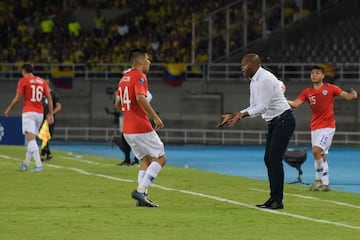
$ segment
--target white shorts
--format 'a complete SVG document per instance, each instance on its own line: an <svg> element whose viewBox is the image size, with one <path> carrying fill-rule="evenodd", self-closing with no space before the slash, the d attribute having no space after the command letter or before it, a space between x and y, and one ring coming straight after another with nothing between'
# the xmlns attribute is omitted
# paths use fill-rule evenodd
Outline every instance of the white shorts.
<svg viewBox="0 0 360 240"><path fill-rule="evenodd" d="M32 133L36 135L37 136L39 132L40 127L43 121L43 115L42 113L32 112L26 112L22 114L22 130L23 134L30 133Z"/></svg>
<svg viewBox="0 0 360 240"><path fill-rule="evenodd" d="M142 159L147 155L152 157L157 158L164 155L165 154L164 145L157 133L155 131L151 131L153 132L134 134L124 134L124 136L127 142L130 146L136 157L141 160Z"/></svg>
<svg viewBox="0 0 360 240"><path fill-rule="evenodd" d="M323 154L328 154L328 152L332 143L332 140L335 133L336 128L323 128L313 131L311 131L311 136L312 146L317 146L321 148Z"/></svg>

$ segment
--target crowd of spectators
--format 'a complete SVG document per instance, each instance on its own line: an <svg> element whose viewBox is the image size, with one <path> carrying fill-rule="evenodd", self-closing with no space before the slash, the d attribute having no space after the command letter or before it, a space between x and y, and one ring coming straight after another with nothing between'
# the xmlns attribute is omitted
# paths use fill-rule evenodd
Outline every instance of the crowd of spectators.
<svg viewBox="0 0 360 240"><path fill-rule="evenodd" d="M0 41L0 63L14 63L20 65L25 62L58 63L68 64L79 63L92 66L95 71L103 70L103 63L109 64L127 62L127 53L131 47L146 47L152 50L153 61L164 62L191 62L192 13L203 16L232 2L228 0L201 1L195 0L182 1L181 5L172 0L90 0L86 1L80 0L21 0L17 1L9 0L2 0L0 4L0 30L3 36ZM90 20L94 25L92 31L84 31L78 21L65 21L59 16L72 9L94 9L97 13L95 18ZM127 9L132 9L131 13L126 15L118 21L109 21L102 15L101 10L106 9ZM207 50L199 45L196 57L197 62L208 62ZM224 49L224 34L218 34L214 41L214 49ZM256 28L262 24L258 22L253 25L255 37L262 34ZM237 21L241 13L234 11L233 21ZM119 71L118 66L114 65L114 70ZM224 28L220 23L217 28ZM213 32L217 33L215 24ZM195 21L201 21L200 16ZM224 17L218 20L224 22ZM236 40L232 44L237 45Z"/></svg>

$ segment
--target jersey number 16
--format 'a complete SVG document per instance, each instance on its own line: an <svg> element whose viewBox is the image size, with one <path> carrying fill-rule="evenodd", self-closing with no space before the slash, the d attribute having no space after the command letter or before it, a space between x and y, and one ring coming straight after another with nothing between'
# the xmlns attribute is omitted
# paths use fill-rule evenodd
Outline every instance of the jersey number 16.
<svg viewBox="0 0 360 240"><path fill-rule="evenodd" d="M43 95L43 88L42 86L30 85L31 87L31 97L30 101L33 102L41 102Z"/></svg>

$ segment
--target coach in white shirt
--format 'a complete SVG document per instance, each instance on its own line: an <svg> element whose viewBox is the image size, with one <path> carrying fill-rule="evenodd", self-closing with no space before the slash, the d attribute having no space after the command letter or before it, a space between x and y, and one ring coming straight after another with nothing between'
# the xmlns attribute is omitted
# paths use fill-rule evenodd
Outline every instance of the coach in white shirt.
<svg viewBox="0 0 360 240"><path fill-rule="evenodd" d="M248 116L251 117L261 116L268 124L268 129L264 159L268 174L270 189L270 198L263 204L255 205L260 208L275 209L283 209L283 193L284 183L283 156L287 148L290 139L295 129L296 121L289 105L284 95L283 90L279 81L272 73L260 66L260 57L256 54L252 53L244 56L241 63L241 67L244 77L250 78L250 106L247 108L235 113L222 115L223 121L216 127L221 127L227 123L231 128L240 120Z"/></svg>

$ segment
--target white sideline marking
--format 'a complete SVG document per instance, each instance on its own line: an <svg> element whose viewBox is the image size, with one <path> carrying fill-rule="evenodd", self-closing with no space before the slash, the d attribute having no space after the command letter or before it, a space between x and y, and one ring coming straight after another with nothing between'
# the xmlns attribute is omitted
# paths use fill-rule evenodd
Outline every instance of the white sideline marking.
<svg viewBox="0 0 360 240"><path fill-rule="evenodd" d="M111 176L100 174L90 174L92 175L108 179L113 180L125 182L130 182L132 183L136 181L128 179L120 178L119 178Z"/></svg>
<svg viewBox="0 0 360 240"><path fill-rule="evenodd" d="M360 209L360 206L350 204L346 203L329 200L322 200L322 199L310 196L303 195L297 194L290 194L284 193L284 195L296 197L306 199L316 200L321 201L332 203L338 205L354 208ZM73 157L62 157L60 158L66 159L83 162L86 163L98 165L105 165L109 166L109 164L104 164L96 162L90 160L80 159ZM269 192L262 189L252 188L247 188L250 190L265 192ZM168 189L164 188L164 190L170 190ZM157 186L160 188L161 188L161 186Z"/></svg>
<svg viewBox="0 0 360 240"><path fill-rule="evenodd" d="M152 186L157 188L169 191L177 191L186 194L202 197L222 202L225 202L245 207L252 209L274 214L292 217L294 218L306 220L314 222L323 223L342 227L360 230L360 226L355 226L339 222L334 222L326 220L313 218L300 215L296 214L286 213L288 212L266 209L258 208L252 205L224 198L186 190L181 190L173 188L161 186L162 185L152 184ZM134 180L126 179L119 178L101 174L90 173L90 172L77 168L61 166L62 165L47 164L47 166L57 168L68 169L85 175L94 176L117 181L126 182L135 182ZM5 155L0 155L0 157L11 160L21 161L21 159L15 158ZM262 192L266 190L253 188L249 188L249 190L261 191ZM322 199L313 198L320 201ZM289 195L298 195L296 194L286 194ZM327 201L326 199L321 201ZM297 196L302 196L301 194ZM334 202L333 200L329 202Z"/></svg>
<svg viewBox="0 0 360 240"><path fill-rule="evenodd" d="M71 157L61 157L59 158L70 160L75 160L81 162L87 163L95 165L99 165L100 163L84 159L79 159Z"/></svg>
<svg viewBox="0 0 360 240"><path fill-rule="evenodd" d="M109 164L108 164L96 162L89 160L85 159L81 159L72 157L61 157L59 158L69 160L76 161L89 164L94 165L110 166L112 167L115 165ZM80 154L79 156L81 156Z"/></svg>
<svg viewBox="0 0 360 240"><path fill-rule="evenodd" d="M284 195L289 196L297 197L299 198L315 200L327 202L332 203L338 205L354 208L360 209L360 206L336 201L330 200L326 200L310 196L302 195L298 194L294 194L284 193ZM247 189L261 192L269 192L262 189L253 188L249 188Z"/></svg>

